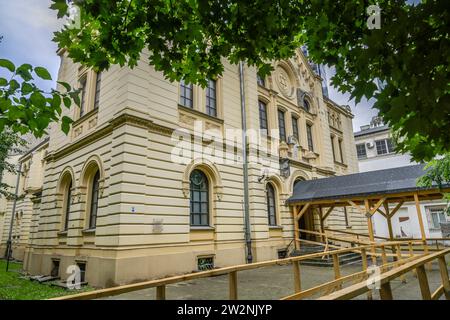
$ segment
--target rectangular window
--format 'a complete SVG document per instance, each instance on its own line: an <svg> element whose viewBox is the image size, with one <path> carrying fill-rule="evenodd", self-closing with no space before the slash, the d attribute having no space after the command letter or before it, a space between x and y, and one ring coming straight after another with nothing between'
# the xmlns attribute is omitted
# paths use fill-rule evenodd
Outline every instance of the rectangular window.
<svg viewBox="0 0 450 320"><path fill-rule="evenodd" d="M310 151L314 151L313 137L312 130L312 126L308 124L306 126L307 131L307 135L308 149Z"/></svg>
<svg viewBox="0 0 450 320"><path fill-rule="evenodd" d="M262 132L265 134L267 134L268 127L267 116L267 108L265 103L261 101L258 101L259 109L259 115L260 129L264 131Z"/></svg>
<svg viewBox="0 0 450 320"><path fill-rule="evenodd" d="M86 86L87 80L86 76L85 76L80 79L80 89L81 93L80 102L80 117L81 117L85 114L86 108Z"/></svg>
<svg viewBox="0 0 450 320"><path fill-rule="evenodd" d="M261 86L265 87L265 82L264 78L260 77L262 76L257 75L257 84Z"/></svg>
<svg viewBox="0 0 450 320"><path fill-rule="evenodd" d="M334 142L334 136L330 136L331 142L332 151L333 157L334 162L336 162L336 156Z"/></svg>
<svg viewBox="0 0 450 320"><path fill-rule="evenodd" d="M80 270L80 284L85 282L86 265L86 263L84 262L78 262L76 263L78 267Z"/></svg>
<svg viewBox="0 0 450 320"><path fill-rule="evenodd" d="M280 141L286 141L286 137L285 120L285 114L282 110L278 110L278 117L279 131Z"/></svg>
<svg viewBox="0 0 450 320"><path fill-rule="evenodd" d="M98 109L99 105L100 98L100 94L101 78L101 72L99 72L98 74L97 72L96 81L95 93L94 104L94 110L97 109Z"/></svg>
<svg viewBox="0 0 450 320"><path fill-rule="evenodd" d="M377 155L381 155L389 153L388 152L386 142L386 140L377 140L376 142L375 140L377 152Z"/></svg>
<svg viewBox="0 0 450 320"><path fill-rule="evenodd" d="M186 84L183 79L180 82L180 104L184 106L189 108L193 108L193 85L191 84Z"/></svg>
<svg viewBox="0 0 450 320"><path fill-rule="evenodd" d="M395 144L393 140L393 139L390 138L386 140L387 144L387 148L389 153L394 153L395 151Z"/></svg>
<svg viewBox="0 0 450 320"><path fill-rule="evenodd" d="M208 84L206 90L206 111L208 115L215 117L217 116L217 112L216 91L216 81L212 80L208 80Z"/></svg>
<svg viewBox="0 0 450 320"><path fill-rule="evenodd" d="M343 139L338 139L338 143L339 151L340 159L341 163L344 163L343 153L342 140Z"/></svg>
<svg viewBox="0 0 450 320"><path fill-rule="evenodd" d="M298 126L298 118L297 118L294 116L292 116L292 128L294 137L297 139L298 142L300 140Z"/></svg>
<svg viewBox="0 0 450 320"><path fill-rule="evenodd" d="M445 207L429 207L427 208L426 208L431 219L431 224L430 228L435 229L439 229L441 228L440 223L442 223L446 222L445 209Z"/></svg>
<svg viewBox="0 0 450 320"><path fill-rule="evenodd" d="M356 147L357 155L358 159L365 159L367 158L367 154L365 144L363 143L361 144L357 144Z"/></svg>

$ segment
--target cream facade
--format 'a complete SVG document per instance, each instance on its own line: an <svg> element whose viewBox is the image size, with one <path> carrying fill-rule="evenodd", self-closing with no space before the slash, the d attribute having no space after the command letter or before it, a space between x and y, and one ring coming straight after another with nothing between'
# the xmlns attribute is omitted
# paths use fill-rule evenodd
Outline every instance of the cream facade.
<svg viewBox="0 0 450 320"><path fill-rule="evenodd" d="M29 223L28 249L24 250L25 268L32 274L49 274L56 269L64 280L68 266L78 264L90 285L104 287L194 271L205 266L222 267L246 262L242 158L241 121L241 102L238 66L225 62L224 74L204 88L168 81L145 62L146 55L134 70L114 66L99 75L72 62L62 49L59 80L83 88L81 109L75 106L63 112L75 120L68 136L61 132L58 125L52 125L42 164L41 194L37 193L27 204L33 213ZM277 258L280 252L286 249L293 237L293 216L285 202L297 181L358 172L352 129L352 115L349 108L340 106L323 96L321 79L311 68L299 49L292 59L274 63L274 71L266 79L260 79L254 68L244 67L244 84L247 129L258 134L250 138L247 147L249 158L249 205L251 242L253 262ZM329 227L366 231L365 217L350 210L332 212L327 221ZM319 230L317 212L308 212L300 227L314 230ZM196 146L193 151L178 152L180 144L193 141ZM226 137L217 144L215 137ZM269 155L264 151L275 150L275 154ZM206 156L213 150L215 157ZM227 135L232 129L235 135ZM280 159L284 166L280 171Z"/></svg>

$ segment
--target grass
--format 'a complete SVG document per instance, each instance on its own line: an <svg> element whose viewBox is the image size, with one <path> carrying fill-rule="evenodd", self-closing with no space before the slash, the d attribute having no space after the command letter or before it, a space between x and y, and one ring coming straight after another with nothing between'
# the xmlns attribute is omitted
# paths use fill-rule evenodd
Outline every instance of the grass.
<svg viewBox="0 0 450 320"><path fill-rule="evenodd" d="M83 287L83 289L78 291L73 291L51 285L47 283L42 283L25 279L20 279L21 275L22 265L21 263L10 262L8 272L6 272L6 260L0 260L0 300L38 300L47 299L55 297L73 294L77 292L92 290L92 288L87 287Z"/></svg>

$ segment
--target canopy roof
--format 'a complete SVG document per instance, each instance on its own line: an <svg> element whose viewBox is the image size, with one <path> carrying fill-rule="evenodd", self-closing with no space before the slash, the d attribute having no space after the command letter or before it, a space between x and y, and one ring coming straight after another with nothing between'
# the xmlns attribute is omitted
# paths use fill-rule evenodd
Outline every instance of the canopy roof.
<svg viewBox="0 0 450 320"><path fill-rule="evenodd" d="M337 203L340 201L368 198L393 197L402 197L405 201L409 200L408 195L412 197L413 193L420 193L422 198L433 199L441 197L442 191L450 189L450 185L444 186L443 190L438 190L437 186L429 188L417 187L417 179L425 173L423 164L414 165L360 173L305 181L301 181L295 185L292 196L286 202L291 205L308 203Z"/></svg>

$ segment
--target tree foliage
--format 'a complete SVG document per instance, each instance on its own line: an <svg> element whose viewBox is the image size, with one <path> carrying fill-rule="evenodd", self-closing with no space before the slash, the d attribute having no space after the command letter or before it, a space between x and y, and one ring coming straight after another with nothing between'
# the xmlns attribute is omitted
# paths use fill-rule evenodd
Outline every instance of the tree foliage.
<svg viewBox="0 0 450 320"><path fill-rule="evenodd" d="M17 67L10 61L6 59L0 59L0 68L4 69L8 75L5 77L0 77L0 133L7 129L20 134L33 133L37 138L46 133L46 130L50 122L61 120L61 128L66 133L68 132L72 121L68 116L61 116L62 112L62 104L69 109L73 100L79 105L79 94L77 90L72 90L70 85L64 82L59 82L66 90L65 94L53 89L49 92L45 92L34 83L34 77L38 77L44 80L51 81L51 76L45 68L41 67L34 67L29 64L23 64Z"/></svg>
<svg viewBox="0 0 450 320"><path fill-rule="evenodd" d="M10 190L11 186L4 182L3 176L7 173L17 174L16 164L11 162L7 159L12 155L21 153L23 148L26 144L26 141L17 134L10 131L10 130L6 130L0 133L0 197L12 197L14 194Z"/></svg>
<svg viewBox="0 0 450 320"><path fill-rule="evenodd" d="M450 150L450 94L449 71L450 53L448 0L430 0L413 6L401 0L352 1L318 0L280 0L276 1L256 0L249 1L221 0L85 0L74 2L80 7L81 29L66 28L55 34L55 41L67 50L72 59L99 70L106 69L112 64L135 66L146 48L149 52L148 62L172 81L184 78L187 82L205 84L207 78L214 78L223 72L222 58L226 58L234 64L240 60L257 67L262 75L271 71L269 61L291 57L295 48L306 44L313 62L334 66L336 70L331 82L343 92L350 92L357 102L363 97L376 99L375 107L383 118L402 138L397 142L400 150L411 152L415 160L426 160ZM381 9L381 28L370 30L366 24L368 17L367 6L377 3ZM52 6L62 18L67 12L66 0L53 0ZM377 86L377 79L384 87Z"/></svg>

